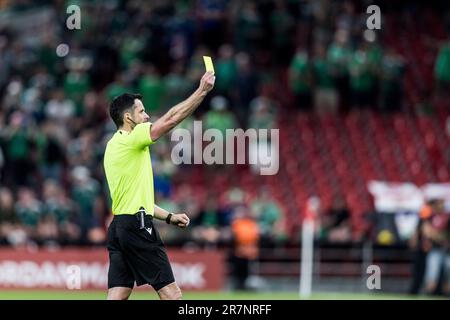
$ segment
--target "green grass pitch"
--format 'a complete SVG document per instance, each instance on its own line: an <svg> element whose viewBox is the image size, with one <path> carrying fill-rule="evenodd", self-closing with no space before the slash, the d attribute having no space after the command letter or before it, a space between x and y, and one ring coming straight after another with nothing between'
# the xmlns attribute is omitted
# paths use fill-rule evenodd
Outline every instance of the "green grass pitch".
<svg viewBox="0 0 450 320"><path fill-rule="evenodd" d="M17 290L2 290L0 293L0 300L104 300L106 297L106 291L78 290ZM190 292L188 291L183 293L183 298L187 300L300 300L299 295L295 292ZM378 293L313 293L310 299L315 300L369 300L378 299L389 300L428 299L431 297L388 294ZM158 299L156 292L150 291L134 291L129 299L133 300L153 300Z"/></svg>

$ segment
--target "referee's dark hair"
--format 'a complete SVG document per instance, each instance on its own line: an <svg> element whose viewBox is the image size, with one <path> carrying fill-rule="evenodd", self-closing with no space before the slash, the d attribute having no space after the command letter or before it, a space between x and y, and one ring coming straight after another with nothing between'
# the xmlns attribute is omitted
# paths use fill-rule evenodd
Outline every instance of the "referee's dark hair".
<svg viewBox="0 0 450 320"><path fill-rule="evenodd" d="M125 112L131 110L134 105L134 100L137 99L141 100L143 95L139 94L124 93L120 95L113 99L112 103L111 103L109 112L112 119L119 129L123 124L123 116Z"/></svg>

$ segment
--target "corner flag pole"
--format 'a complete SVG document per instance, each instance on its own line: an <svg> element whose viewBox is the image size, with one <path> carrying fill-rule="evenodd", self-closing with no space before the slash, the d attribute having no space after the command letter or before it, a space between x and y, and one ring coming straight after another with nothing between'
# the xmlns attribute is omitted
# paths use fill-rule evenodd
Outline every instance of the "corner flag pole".
<svg viewBox="0 0 450 320"><path fill-rule="evenodd" d="M313 255L314 231L314 219L305 219L302 226L302 239L301 254L300 277L300 288L299 293L301 298L309 298L311 294L312 288L313 259Z"/></svg>
<svg viewBox="0 0 450 320"><path fill-rule="evenodd" d="M307 208L303 222L302 227L302 235L301 258L300 271L299 290L299 294L300 298L309 298L311 294L312 290L313 266L314 242L314 219L317 213L319 205L319 200L315 197L311 197L308 201Z"/></svg>

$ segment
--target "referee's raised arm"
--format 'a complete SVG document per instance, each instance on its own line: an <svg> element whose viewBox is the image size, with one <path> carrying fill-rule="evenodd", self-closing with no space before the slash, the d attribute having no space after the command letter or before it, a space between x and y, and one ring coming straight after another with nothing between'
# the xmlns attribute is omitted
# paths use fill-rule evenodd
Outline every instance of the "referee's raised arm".
<svg viewBox="0 0 450 320"><path fill-rule="evenodd" d="M215 78L214 74L210 72L206 72L202 77L198 88L190 97L171 108L169 111L160 118L154 122L150 128L150 136L152 141L156 141L160 137L168 132L195 111L195 110L201 103L208 92L211 91L214 86Z"/></svg>

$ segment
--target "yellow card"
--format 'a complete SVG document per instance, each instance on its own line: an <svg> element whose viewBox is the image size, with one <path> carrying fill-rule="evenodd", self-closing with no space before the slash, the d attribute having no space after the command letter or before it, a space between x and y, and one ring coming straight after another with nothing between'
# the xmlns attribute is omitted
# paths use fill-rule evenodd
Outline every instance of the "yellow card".
<svg viewBox="0 0 450 320"><path fill-rule="evenodd" d="M203 56L205 66L206 70L207 71L211 71L214 75L215 73L211 57L207 56Z"/></svg>

